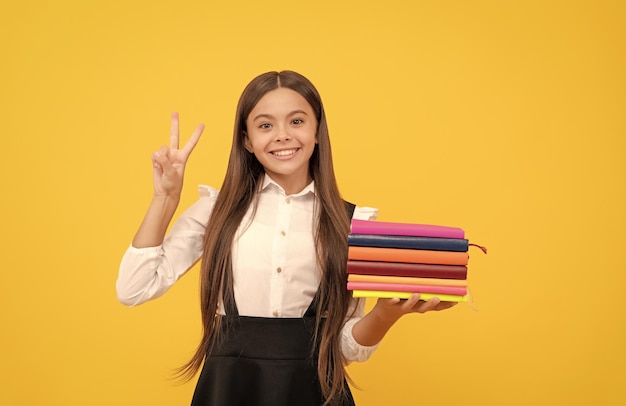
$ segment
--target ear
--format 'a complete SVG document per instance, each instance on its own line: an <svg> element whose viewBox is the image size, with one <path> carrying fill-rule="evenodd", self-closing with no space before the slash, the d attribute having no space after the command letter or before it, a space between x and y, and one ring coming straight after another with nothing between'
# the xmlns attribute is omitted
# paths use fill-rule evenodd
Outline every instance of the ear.
<svg viewBox="0 0 626 406"><path fill-rule="evenodd" d="M243 143L245 148L248 152L253 153L253 148L247 133L245 130L241 133L243 133Z"/></svg>

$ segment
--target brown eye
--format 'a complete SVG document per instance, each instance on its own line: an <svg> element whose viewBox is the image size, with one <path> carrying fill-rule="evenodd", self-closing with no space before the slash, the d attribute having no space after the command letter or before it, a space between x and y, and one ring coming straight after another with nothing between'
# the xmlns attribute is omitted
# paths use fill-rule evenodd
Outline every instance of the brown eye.
<svg viewBox="0 0 626 406"><path fill-rule="evenodd" d="M271 128L271 124L267 123L264 123L260 125L259 128L263 129L267 129Z"/></svg>
<svg viewBox="0 0 626 406"><path fill-rule="evenodd" d="M293 121L292 119L292 124L298 125L303 123L303 120L301 119L294 119Z"/></svg>

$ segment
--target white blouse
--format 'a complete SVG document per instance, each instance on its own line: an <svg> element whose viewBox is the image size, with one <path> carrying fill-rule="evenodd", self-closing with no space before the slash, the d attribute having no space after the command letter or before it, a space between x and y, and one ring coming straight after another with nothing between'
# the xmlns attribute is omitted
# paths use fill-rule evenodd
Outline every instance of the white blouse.
<svg viewBox="0 0 626 406"><path fill-rule="evenodd" d="M253 219L251 206L237 231L232 248L234 295L240 315L262 317L302 317L314 297L320 281L320 271L317 265L313 232L316 205L314 181L298 194L286 195L283 189L266 175L260 192L257 210ZM116 285L118 298L124 305L133 306L161 296L201 258L203 245L203 238L208 220L218 194L217 190L208 186L200 185L200 199L186 210L174 224L161 246L144 248L128 247L122 259ZM353 299L348 315L353 314L345 323L342 334L342 351L348 361L363 361L369 358L377 346L363 346L357 343L352 334L352 327L364 314L365 301ZM367 207L356 207L352 218L364 220L375 220L379 210ZM219 313L224 314L223 306L220 302Z"/></svg>

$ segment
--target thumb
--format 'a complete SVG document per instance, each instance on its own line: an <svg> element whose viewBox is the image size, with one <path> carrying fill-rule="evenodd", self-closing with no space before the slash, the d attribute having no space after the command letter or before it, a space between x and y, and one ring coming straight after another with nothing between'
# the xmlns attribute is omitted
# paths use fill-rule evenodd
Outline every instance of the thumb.
<svg viewBox="0 0 626 406"><path fill-rule="evenodd" d="M160 162L162 159L162 158L159 152L154 152L153 154L152 152L151 159L152 165L155 170L160 170L158 171L162 172L162 166Z"/></svg>
<svg viewBox="0 0 626 406"><path fill-rule="evenodd" d="M151 159L152 157L153 175L153 183L155 186L155 188L160 184L163 172L162 166L158 163L156 155L159 153L153 153Z"/></svg>

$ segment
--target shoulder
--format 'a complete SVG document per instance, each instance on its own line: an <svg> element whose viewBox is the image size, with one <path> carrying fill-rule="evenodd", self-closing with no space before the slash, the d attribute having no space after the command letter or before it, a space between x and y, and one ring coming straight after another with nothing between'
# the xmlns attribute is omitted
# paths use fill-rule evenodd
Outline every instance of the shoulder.
<svg viewBox="0 0 626 406"><path fill-rule="evenodd" d="M376 208L364 206L355 206L354 212L352 218L359 220L376 220L380 211Z"/></svg>
<svg viewBox="0 0 626 406"><path fill-rule="evenodd" d="M201 184L199 185L198 186L198 191L200 199L210 199L214 200L218 197L219 191L211 186Z"/></svg>
<svg viewBox="0 0 626 406"><path fill-rule="evenodd" d="M191 217L200 222L206 222L207 219L215 204L215 202L219 193L218 190L210 186L204 185L198 185L198 191L199 197L192 205L185 210L181 217Z"/></svg>

